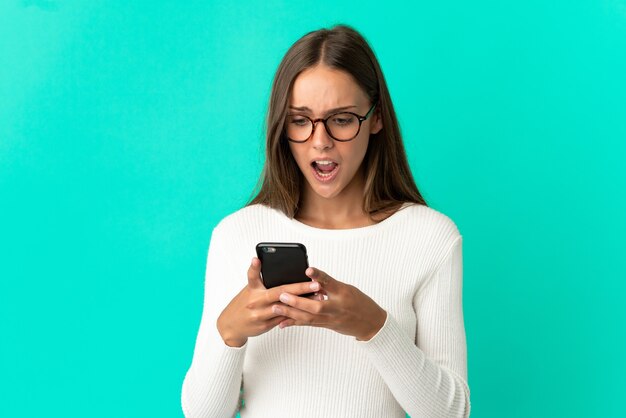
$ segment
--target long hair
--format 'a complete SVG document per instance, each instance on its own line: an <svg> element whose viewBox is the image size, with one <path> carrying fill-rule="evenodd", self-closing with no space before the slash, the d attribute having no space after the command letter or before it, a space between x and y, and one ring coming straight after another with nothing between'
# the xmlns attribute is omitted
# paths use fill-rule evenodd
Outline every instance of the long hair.
<svg viewBox="0 0 626 418"><path fill-rule="evenodd" d="M346 25L337 25L329 29L321 29L307 33L292 45L283 58L274 77L266 121L266 152L264 166L255 190L259 193L245 205L261 204L280 210L290 218L294 217L300 208L304 178L290 150L284 131L284 124L294 81L301 72L322 63L330 68L349 73L373 103L378 102L376 110L382 119L383 127L377 134L371 134L367 150L361 167L365 175L363 210L371 216L398 207L405 202L411 202L427 206L415 183L408 162L401 135L399 125L381 68L372 50L365 39L354 29Z"/></svg>

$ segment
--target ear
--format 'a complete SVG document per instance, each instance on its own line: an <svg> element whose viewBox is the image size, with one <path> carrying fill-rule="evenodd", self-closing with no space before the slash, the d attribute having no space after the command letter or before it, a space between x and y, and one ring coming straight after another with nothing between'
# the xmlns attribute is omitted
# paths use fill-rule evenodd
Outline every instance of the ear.
<svg viewBox="0 0 626 418"><path fill-rule="evenodd" d="M382 120L379 109L377 108L372 116L372 120L370 126L370 134L376 134L382 130L383 126Z"/></svg>

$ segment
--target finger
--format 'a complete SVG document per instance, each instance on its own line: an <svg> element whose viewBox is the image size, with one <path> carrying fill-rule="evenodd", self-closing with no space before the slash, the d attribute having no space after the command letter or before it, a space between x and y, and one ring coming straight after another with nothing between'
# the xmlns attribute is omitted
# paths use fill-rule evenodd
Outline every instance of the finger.
<svg viewBox="0 0 626 418"><path fill-rule="evenodd" d="M296 324L296 321L293 319L288 318L290 319L286 319L280 322L278 326L282 329L287 327L292 326Z"/></svg>
<svg viewBox="0 0 626 418"><path fill-rule="evenodd" d="M318 315L324 312L327 307L319 301L313 300L306 298L300 297L286 293L280 294L280 300L283 304L289 306L278 306L279 309L285 308L285 312L289 312L288 307L292 307L298 310L314 315ZM282 311L276 311L274 308L274 312L278 313L282 313Z"/></svg>
<svg viewBox="0 0 626 418"><path fill-rule="evenodd" d="M326 291L323 288L321 289L313 294L313 295L306 297L313 300L328 300L328 296Z"/></svg>
<svg viewBox="0 0 626 418"><path fill-rule="evenodd" d="M249 287L256 289L265 289L260 275L261 267L261 262L257 257L253 257L249 268L247 274Z"/></svg>
<svg viewBox="0 0 626 418"><path fill-rule="evenodd" d="M268 290L269 294L268 297L268 301L271 303L279 300L279 296L283 293L295 294L296 295L301 295L317 291L321 289L320 283L313 281L309 281L305 282L301 282L278 286Z"/></svg>
<svg viewBox="0 0 626 418"><path fill-rule="evenodd" d="M289 318L281 315L277 316L276 316L265 322L266 329L269 330L286 321L291 321L293 320Z"/></svg>
<svg viewBox="0 0 626 418"><path fill-rule="evenodd" d="M312 325L314 322L314 316L307 312L292 307L287 305L273 305L272 309L274 313L287 317L296 321L303 324L307 324Z"/></svg>
<svg viewBox="0 0 626 418"><path fill-rule="evenodd" d="M309 299L319 301L324 300L324 295L320 292L316 292L315 294L308 296L300 296Z"/></svg>
<svg viewBox="0 0 626 418"><path fill-rule="evenodd" d="M276 304L270 305L262 309L258 310L256 314L253 315L253 322L259 323L263 324L274 323L273 327L280 322L280 317L283 320L289 318L277 312L275 312L273 308L275 306L286 306L280 302Z"/></svg>
<svg viewBox="0 0 626 418"><path fill-rule="evenodd" d="M317 281L321 284L324 289L329 290L335 290L339 282L333 278L323 271L313 267L309 267L304 273L313 280Z"/></svg>

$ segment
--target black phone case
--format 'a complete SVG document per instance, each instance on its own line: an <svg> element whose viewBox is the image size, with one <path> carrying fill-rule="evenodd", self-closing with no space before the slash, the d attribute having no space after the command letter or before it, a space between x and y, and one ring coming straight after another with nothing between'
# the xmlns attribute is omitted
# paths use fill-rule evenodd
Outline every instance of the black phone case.
<svg viewBox="0 0 626 418"><path fill-rule="evenodd" d="M265 287L269 289L281 285L302 282L313 281L304 273L308 266L308 258L305 246L301 243L269 242L263 242L256 245L256 250L257 256L261 262L261 276ZM305 297L313 294L315 292L299 295Z"/></svg>

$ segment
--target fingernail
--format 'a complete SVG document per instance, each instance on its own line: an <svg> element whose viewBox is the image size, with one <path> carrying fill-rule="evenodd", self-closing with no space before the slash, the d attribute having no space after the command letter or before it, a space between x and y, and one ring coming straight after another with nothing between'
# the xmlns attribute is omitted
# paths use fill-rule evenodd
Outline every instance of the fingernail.
<svg viewBox="0 0 626 418"><path fill-rule="evenodd" d="M287 303L290 301L290 297L287 294L283 293L282 293L279 298L282 302Z"/></svg>
<svg viewBox="0 0 626 418"><path fill-rule="evenodd" d="M306 274L310 276L313 275L314 271L312 268L308 268L306 271Z"/></svg>
<svg viewBox="0 0 626 418"><path fill-rule="evenodd" d="M310 289L313 290L319 290L319 284L318 282L314 282L310 284Z"/></svg>

